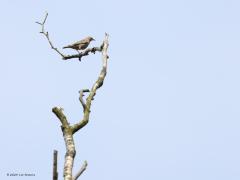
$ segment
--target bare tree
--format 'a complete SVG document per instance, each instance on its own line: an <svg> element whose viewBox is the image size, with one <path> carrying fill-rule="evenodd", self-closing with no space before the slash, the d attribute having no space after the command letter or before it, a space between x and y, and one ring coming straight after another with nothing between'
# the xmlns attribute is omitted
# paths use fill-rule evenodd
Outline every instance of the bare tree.
<svg viewBox="0 0 240 180"><path fill-rule="evenodd" d="M103 43L98 47L89 48L77 54L71 55L65 55L61 52L55 47L50 39L49 34L45 29L45 23L49 14L47 12L44 19L42 22L35 22L41 25L41 29L40 33L41 33L47 38L48 42L53 50L57 52L62 58L62 60L67 60L77 58L80 60L83 56L87 56L89 53L102 52L102 68L100 73L95 83L93 84L91 89L83 89L79 91L79 100L83 108L83 116L81 120L75 124L71 125L68 121L63 111L63 108L59 107L53 107L52 112L56 115L59 120L61 124L61 130L62 130L66 148L64 168L63 174L64 180L77 180L80 175L84 172L87 166L87 161L84 161L82 166L74 177L72 171L74 163L74 160L76 153L73 135L82 128L89 122L89 117L91 108L91 104L97 91L103 84L105 77L107 73L107 68L108 56L107 52L109 44L108 40L109 36L106 32L105 37ZM54 150L53 169L53 180L58 180L57 163L57 152L58 151ZM87 98L84 101L84 96L87 92L88 94Z"/></svg>

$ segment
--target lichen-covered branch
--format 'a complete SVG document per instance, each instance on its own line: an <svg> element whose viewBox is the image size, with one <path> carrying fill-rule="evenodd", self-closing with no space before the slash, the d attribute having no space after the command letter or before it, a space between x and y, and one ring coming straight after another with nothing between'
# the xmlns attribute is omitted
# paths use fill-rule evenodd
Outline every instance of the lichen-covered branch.
<svg viewBox="0 0 240 180"><path fill-rule="evenodd" d="M62 130L65 143L66 149L65 157L64 170L64 180L72 180L72 172L74 160L74 158L76 154L75 146L72 132L72 128L69 124L66 117L63 112L63 109L58 107L54 107L52 110L53 113L57 116L60 121L62 125Z"/></svg>
<svg viewBox="0 0 240 180"><path fill-rule="evenodd" d="M76 153L75 146L73 138L73 135L71 131L71 128L67 128L63 130L64 139L66 148L65 159L64 168L64 172L63 177L64 175L64 180L72 180L72 172L74 161L74 160Z"/></svg>
<svg viewBox="0 0 240 180"><path fill-rule="evenodd" d="M86 100L86 105L84 102L84 115L82 120L78 123L74 125L73 124L72 131L73 129L73 134L83 127L88 123L89 119L91 104L93 99L96 94L97 89L101 87L103 84L105 77L107 73L107 62L109 57L108 56L107 52L109 44L108 40L109 36L106 32L105 37L102 47L102 60L103 66L102 64L102 69L98 78L96 82L94 83ZM82 99L81 94L80 92L80 99Z"/></svg>
<svg viewBox="0 0 240 180"><path fill-rule="evenodd" d="M41 25L41 29L40 33L44 35L47 39L49 44L53 50L57 52L62 58L62 60L67 60L76 58L80 60L78 61L81 61L81 58L84 56L90 55L88 54L91 53L95 54L96 51L101 52L102 46L98 47L89 48L78 54L70 55L66 55L59 51L59 49L55 47L50 39L48 31L45 31L45 23L47 19L48 15L47 11L44 19L43 22L35 22L40 25Z"/></svg>
<svg viewBox="0 0 240 180"><path fill-rule="evenodd" d="M41 33L47 38L48 42L53 50L54 50L61 56L63 60L66 60L76 58L80 60L83 56L87 56L89 53L102 52L102 68L98 78L91 88L91 90L87 89L83 89L79 91L79 100L83 108L83 118L77 123L73 125L70 125L63 111L63 108L57 107L52 108L52 112L56 115L59 120L60 121L66 148L64 167L63 175L65 180L76 180L85 170L87 166L86 160L81 168L73 178L72 172L73 168L74 160L76 153L73 135L75 133L83 127L88 123L90 114L91 104L98 89L102 86L107 73L107 66L108 56L107 52L109 44L108 40L109 36L106 32L105 34L105 38L103 42L100 47L89 48L78 54L72 55L65 55L56 48L53 44L50 39L49 34L45 29L45 24L48 16L47 12L43 21L44 22L35 22L41 25ZM53 180L57 180L58 176L57 169L57 151L54 151L53 175ZM89 93L85 101L84 99L84 93Z"/></svg>
<svg viewBox="0 0 240 180"><path fill-rule="evenodd" d="M57 116L60 121L62 125L62 129L65 143L66 147L65 161L64 168L64 180L72 180L72 172L74 160L76 153L73 136L73 134L79 130L83 127L88 123L89 119L91 104L96 94L98 88L102 86L107 73L107 65L108 57L107 53L108 47L109 46L108 39L109 35L105 33L105 39L102 45L101 44L102 54L102 67L101 71L97 80L93 85L91 89L92 90L87 89L83 89L79 91L80 94L79 99L83 107L83 118L80 122L75 124L71 126L63 112L63 109L59 107L55 107L52 109L53 113ZM86 166L82 166L85 168L80 169L80 170L74 178L77 179L83 172L86 168ZM83 98L85 92L89 92L89 94L87 98L86 99L86 103Z"/></svg>
<svg viewBox="0 0 240 180"><path fill-rule="evenodd" d="M61 123L63 127L68 128L69 128L69 124L66 117L63 112L63 108L59 107L54 107L52 110L53 113L57 116Z"/></svg>
<svg viewBox="0 0 240 180"><path fill-rule="evenodd" d="M80 97L79 95L79 100L83 107L83 113L86 107L86 105L83 98L85 92L90 92L90 90L88 89L83 89L79 91Z"/></svg>

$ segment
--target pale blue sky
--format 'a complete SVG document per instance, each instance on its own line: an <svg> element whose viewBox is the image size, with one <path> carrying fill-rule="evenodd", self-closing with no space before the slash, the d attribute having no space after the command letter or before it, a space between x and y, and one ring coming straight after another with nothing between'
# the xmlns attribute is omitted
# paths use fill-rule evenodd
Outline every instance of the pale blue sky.
<svg viewBox="0 0 240 180"><path fill-rule="evenodd" d="M167 1L149 0L116 1L104 0L81 1L73 0L66 1L26 0L21 1L4 0L0 1L1 40L0 47L1 51L0 72L1 91L0 95L1 119L0 133L1 139L1 152L0 179L32 179L36 180L52 178L52 149L59 149L59 174L61 178L65 149L59 122L50 110L54 106L62 106L70 122L77 122L82 116L82 110L78 98L78 89L89 88L96 79L101 67L101 54L91 55L80 63L76 60L64 61L50 48L45 38L39 33L40 27L34 22L42 20L45 10L49 12L46 27L54 44L60 48L65 45L89 35L98 40L91 45L100 45L106 32L110 33L109 67L104 86L99 90L93 103L90 123L74 137L77 151L74 173L78 170L84 160L88 160L89 166L80 179L85 180L99 179L106 180L138 179L173 180L240 180L240 121L240 87L239 83L240 73L240 2L236 0L203 0L199 1L181 0L171 0ZM34 178L7 177L5 173L26 173L36 173ZM68 54L76 52L69 50L64 50Z"/></svg>

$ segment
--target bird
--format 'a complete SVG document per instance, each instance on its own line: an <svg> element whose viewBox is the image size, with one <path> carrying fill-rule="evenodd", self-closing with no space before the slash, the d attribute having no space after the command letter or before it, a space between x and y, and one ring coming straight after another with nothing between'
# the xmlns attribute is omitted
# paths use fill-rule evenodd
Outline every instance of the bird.
<svg viewBox="0 0 240 180"><path fill-rule="evenodd" d="M95 41L95 39L90 36L89 36L85 38L72 44L68 45L63 47L63 49L68 48L74 49L78 51L79 53L79 50L83 50L87 48L91 41Z"/></svg>

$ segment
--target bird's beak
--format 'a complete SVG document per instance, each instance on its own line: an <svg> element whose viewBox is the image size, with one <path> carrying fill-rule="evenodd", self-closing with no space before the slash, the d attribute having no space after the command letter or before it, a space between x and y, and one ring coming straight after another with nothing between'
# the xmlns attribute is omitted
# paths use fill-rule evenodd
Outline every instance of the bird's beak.
<svg viewBox="0 0 240 180"><path fill-rule="evenodd" d="M94 37L93 39L92 37L92 41L95 41Z"/></svg>

